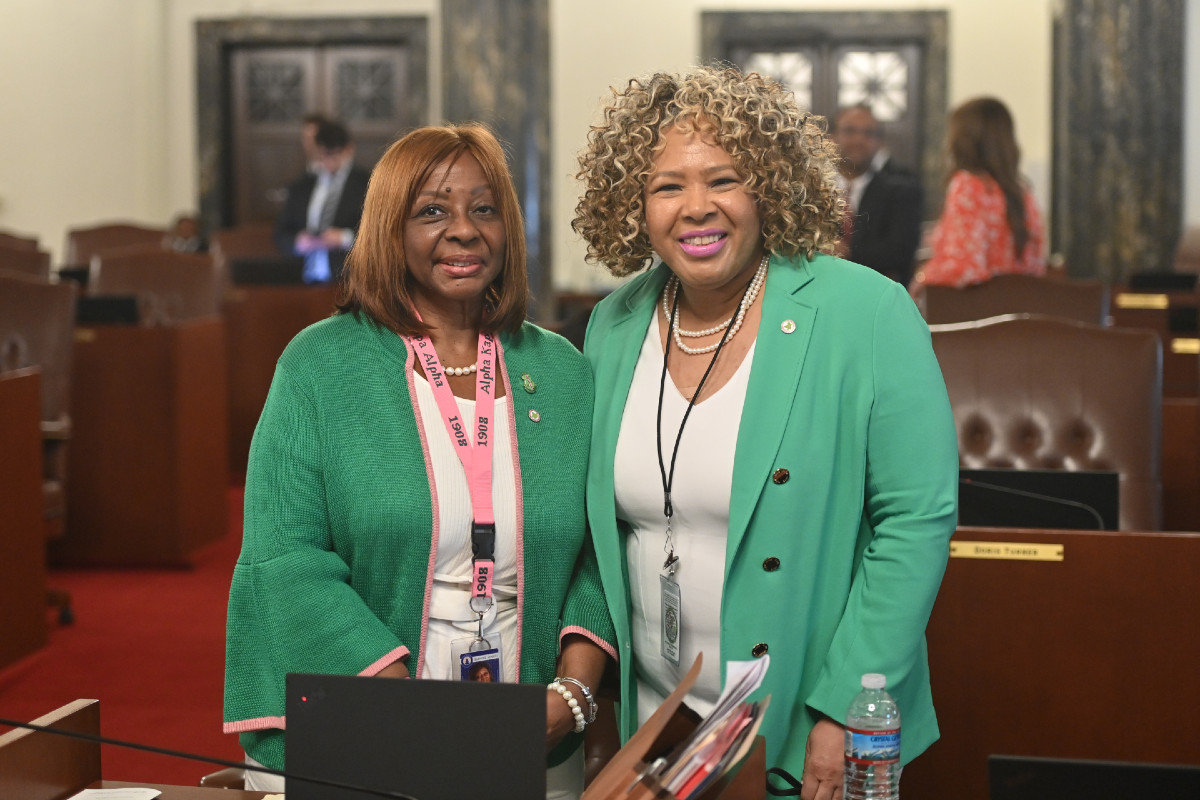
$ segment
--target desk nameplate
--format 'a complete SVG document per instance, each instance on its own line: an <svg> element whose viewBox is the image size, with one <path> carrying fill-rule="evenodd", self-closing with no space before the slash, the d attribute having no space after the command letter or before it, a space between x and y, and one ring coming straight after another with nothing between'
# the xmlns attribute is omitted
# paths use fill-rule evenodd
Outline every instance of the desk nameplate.
<svg viewBox="0 0 1200 800"><path fill-rule="evenodd" d="M1171 352L1180 355L1193 355L1200 354L1200 339L1196 338L1179 337L1171 339Z"/></svg>
<svg viewBox="0 0 1200 800"><path fill-rule="evenodd" d="M1123 292L1116 295L1114 302L1118 309L1165 309L1170 308L1169 295L1158 293L1135 293Z"/></svg>
<svg viewBox="0 0 1200 800"><path fill-rule="evenodd" d="M1032 561L1047 561L1060 562L1064 560L1065 549L1063 544L1041 544L1016 542L950 541L950 557L955 558Z"/></svg>

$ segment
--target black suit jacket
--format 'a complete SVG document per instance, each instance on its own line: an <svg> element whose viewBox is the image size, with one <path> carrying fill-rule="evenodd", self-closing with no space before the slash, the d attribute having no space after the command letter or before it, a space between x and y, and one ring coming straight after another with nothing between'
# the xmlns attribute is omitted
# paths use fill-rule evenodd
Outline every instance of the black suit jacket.
<svg viewBox="0 0 1200 800"><path fill-rule="evenodd" d="M277 248L283 254L294 255L295 240L298 234L307 228L307 211L318 178L313 174L307 173L289 186L284 205L276 221L274 236ZM370 173L354 164L347 175L331 227L349 229L357 233L362 214ZM329 250L330 272L336 280L341 274L346 252L341 250Z"/></svg>
<svg viewBox="0 0 1200 800"><path fill-rule="evenodd" d="M921 233L923 193L920 182L915 174L893 166L890 160L872 178L865 189L854 217L849 259L869 267L905 285L911 280L914 268L915 253L919 243Z"/></svg>

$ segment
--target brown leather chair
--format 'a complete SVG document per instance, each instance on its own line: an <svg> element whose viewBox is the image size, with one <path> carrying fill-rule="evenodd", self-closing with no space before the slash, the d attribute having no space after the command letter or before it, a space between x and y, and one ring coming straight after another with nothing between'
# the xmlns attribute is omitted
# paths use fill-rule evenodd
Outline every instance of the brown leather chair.
<svg viewBox="0 0 1200 800"><path fill-rule="evenodd" d="M1120 529L1158 531L1162 524L1162 360L1160 339L1150 330L1109 328L1035 315L1010 315L965 323L931 326L933 343L947 386L958 433L961 466L971 468L1114 470L1120 475Z"/></svg>
<svg viewBox="0 0 1200 800"><path fill-rule="evenodd" d="M54 284L17 273L0 271L0 372L34 366L41 368L41 392L43 451L43 502L47 539L57 539L65 534L67 478L67 447L71 431L71 419L69 411L71 366L76 289L71 283ZM49 602L58 608L60 620L68 624L72 619L69 597L65 592L50 589Z"/></svg>
<svg viewBox="0 0 1200 800"><path fill-rule="evenodd" d="M0 231L0 251L7 250L15 250L34 251L38 250L38 240L34 237L27 237L22 235L4 231Z"/></svg>
<svg viewBox="0 0 1200 800"><path fill-rule="evenodd" d="M997 276L981 284L960 288L937 286L924 286L923 295L918 301L927 322L932 325L978 320L1005 314L1038 314L1100 325L1108 324L1109 308L1109 287L1098 281L1071 280L1011 274Z"/></svg>
<svg viewBox="0 0 1200 800"><path fill-rule="evenodd" d="M134 247L149 247L162 248L166 233L163 228L155 228L126 223L109 223L86 228L77 228L69 230L67 234L65 263L69 265L88 265L94 255L110 250Z"/></svg>
<svg viewBox="0 0 1200 800"><path fill-rule="evenodd" d="M92 259L88 283L90 295L137 295L142 323L148 325L164 325L198 318L219 316L220 281L212 255L182 253L152 248L129 248L98 254Z"/></svg>
<svg viewBox="0 0 1200 800"><path fill-rule="evenodd" d="M213 257L224 284L228 286L231 282L231 263L239 259L262 258L271 258L279 255L273 237L273 224L268 222L257 222L219 230L212 234L209 241L209 252Z"/></svg>
<svg viewBox="0 0 1200 800"><path fill-rule="evenodd" d="M51 279L50 254L35 247L31 249L19 249L0 246L0 270L6 270L26 274L47 281Z"/></svg>

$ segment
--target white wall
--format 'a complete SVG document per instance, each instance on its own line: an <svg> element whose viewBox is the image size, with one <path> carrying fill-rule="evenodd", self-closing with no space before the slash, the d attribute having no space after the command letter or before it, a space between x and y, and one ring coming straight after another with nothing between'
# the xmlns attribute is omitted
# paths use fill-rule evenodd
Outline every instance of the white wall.
<svg viewBox="0 0 1200 800"><path fill-rule="evenodd" d="M155 0L40 0L36 2L1 0L0 9L0 87L3 119L0 129L0 227L41 237L43 246L60 253L66 228L72 224L122 217L153 220L166 217L167 212L153 213L164 201L163 160L164 126L161 75L160 3Z"/></svg>

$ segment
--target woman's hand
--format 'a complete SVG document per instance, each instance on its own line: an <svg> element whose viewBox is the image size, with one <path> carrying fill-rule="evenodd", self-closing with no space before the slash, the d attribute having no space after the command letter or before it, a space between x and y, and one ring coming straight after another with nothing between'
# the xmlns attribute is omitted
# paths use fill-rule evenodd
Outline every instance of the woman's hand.
<svg viewBox="0 0 1200 800"><path fill-rule="evenodd" d="M833 720L826 718L817 722L811 731L806 744L805 759L801 781L802 785L801 800L841 800L843 792L844 764L844 728Z"/></svg>
<svg viewBox="0 0 1200 800"><path fill-rule="evenodd" d="M556 747L566 735L575 729L576 722L573 714L564 697L555 691L547 689L546 751L548 753Z"/></svg>
<svg viewBox="0 0 1200 800"><path fill-rule="evenodd" d="M374 677L401 678L410 678L410 673L404 660L398 660L380 670Z"/></svg>

